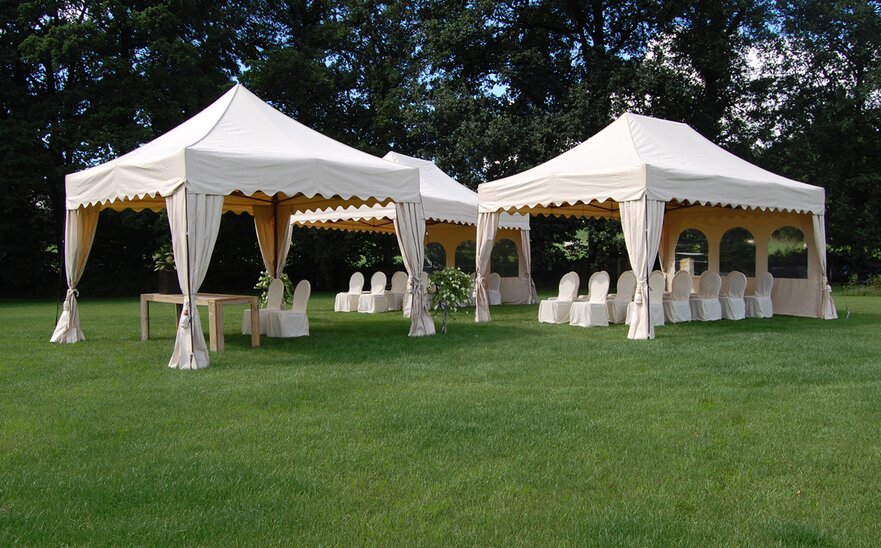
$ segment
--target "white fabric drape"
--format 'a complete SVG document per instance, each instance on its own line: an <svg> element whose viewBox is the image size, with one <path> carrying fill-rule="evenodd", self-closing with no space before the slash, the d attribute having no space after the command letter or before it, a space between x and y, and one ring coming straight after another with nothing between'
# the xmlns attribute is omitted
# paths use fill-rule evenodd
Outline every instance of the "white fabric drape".
<svg viewBox="0 0 881 548"><path fill-rule="evenodd" d="M411 202L395 202L396 214L394 221L395 232L403 258L405 268L408 274L408 285L410 304L410 314L411 324L409 336L427 336L435 334L435 327L429 311L430 304L427 299L426 288L421 276L424 258L425 219L421 203Z"/></svg>
<svg viewBox="0 0 881 548"><path fill-rule="evenodd" d="M655 336L650 304L648 282L649 270L654 263L658 252L664 215L665 203L657 200L648 200L644 197L638 200L619 202L621 224L632 269L636 277L637 285L634 297L635 311L628 333L628 339L651 339Z"/></svg>
<svg viewBox="0 0 881 548"><path fill-rule="evenodd" d="M206 344L200 321L197 307L192 300L192 296L197 293L205 277L219 230L224 196L191 193L183 188L165 200L171 233L173 251L180 286L184 297L182 312L178 326L173 353L168 367L182 369L194 369L207 367L209 362Z"/></svg>
<svg viewBox="0 0 881 548"><path fill-rule="evenodd" d="M825 215L813 215L814 240L818 261L818 267L820 271L820 296L818 316L823 319L837 319L837 312L832 298L831 287L828 282L827 273L826 239L825 232Z"/></svg>
<svg viewBox="0 0 881 548"><path fill-rule="evenodd" d="M491 254L498 227L500 214L496 212L485 213L480 212L478 218L475 257L476 261L475 282L475 322L491 322L489 307L490 303L487 282L491 264Z"/></svg>
<svg viewBox="0 0 881 548"><path fill-rule="evenodd" d="M281 277L290 247L292 235L292 227L290 221L290 217L294 210L292 206L280 204L265 206L257 206L253 208L256 232L259 246L266 271L275 278Z"/></svg>
<svg viewBox="0 0 881 548"><path fill-rule="evenodd" d="M77 293L76 287L84 271L94 239L100 210L98 206L88 206L66 211L65 220L65 239L64 244L66 276L68 287L61 314L50 341L54 343L75 343L85 339L80 324L76 297Z"/></svg>
<svg viewBox="0 0 881 548"><path fill-rule="evenodd" d="M527 295L526 304L535 304L537 300L537 294L534 282L531 275L531 247L530 230L520 230L523 265L524 269Z"/></svg>

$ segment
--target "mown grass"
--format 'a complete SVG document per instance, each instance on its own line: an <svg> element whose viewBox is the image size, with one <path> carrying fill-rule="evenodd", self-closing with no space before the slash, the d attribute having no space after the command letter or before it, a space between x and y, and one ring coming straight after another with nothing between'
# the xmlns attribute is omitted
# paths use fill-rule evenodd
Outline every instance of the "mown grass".
<svg viewBox="0 0 881 548"><path fill-rule="evenodd" d="M456 316L446 337L406 338L407 321L396 315L332 314L332 297L319 294L311 302L311 338L267 341L257 350L237 330L241 312L227 311L226 352L214 355L209 369L188 373L165 368L173 342L173 307L154 306L153 341L140 342L136 300L81 301L81 316L88 341L75 345L50 345L55 303L3 302L0 311L0 544L257 545L261 544L592 545L872 545L881 535L881 298L849 297L850 319L830 322L786 317L663 327L655 341L626 341L624 326L590 330L537 324L535 306L494 307L494 323L475 325L467 312Z"/></svg>

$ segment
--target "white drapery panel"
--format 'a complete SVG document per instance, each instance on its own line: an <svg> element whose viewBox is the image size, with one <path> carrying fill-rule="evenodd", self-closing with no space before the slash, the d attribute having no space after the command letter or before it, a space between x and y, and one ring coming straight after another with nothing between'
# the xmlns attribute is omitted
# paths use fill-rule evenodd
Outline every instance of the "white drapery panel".
<svg viewBox="0 0 881 548"><path fill-rule="evenodd" d="M426 289L421 277L424 258L424 241L426 228L422 204L414 202L395 202L396 214L394 221L395 233L402 253L404 264L408 274L408 290L410 302L410 315L411 323L409 336L427 336L435 334L435 327L430 315Z"/></svg>
<svg viewBox="0 0 881 548"><path fill-rule="evenodd" d="M827 276L827 260L826 247L825 224L825 215L812 215L814 234L814 239L820 273L820 296L818 316L823 319L837 319L837 312L832 298L831 291Z"/></svg>
<svg viewBox="0 0 881 548"><path fill-rule="evenodd" d="M268 206L257 206L253 207L255 225L259 247L266 271L275 278L281 277L290 247L292 235L292 226L290 222L290 216L294 213L294 208L288 205L273 204Z"/></svg>
<svg viewBox="0 0 881 548"><path fill-rule="evenodd" d="M207 367L209 362L206 342L202 330L197 307L192 300L192 295L197 293L205 277L219 230L224 196L190 193L184 188L165 199L172 239L172 245L179 283L184 297L181 317L178 325L173 353L168 365L172 368L185 369L195 369Z"/></svg>
<svg viewBox="0 0 881 548"><path fill-rule="evenodd" d="M521 245L523 257L527 296L526 304L535 304L537 300L537 294L534 282L531 275L531 247L530 230L520 230L521 240Z"/></svg>
<svg viewBox="0 0 881 548"><path fill-rule="evenodd" d="M100 210L98 206L88 206L66 211L65 222L65 239L64 244L66 276L68 287L61 314L50 341L54 343L75 343L85 339L80 324L76 297L77 293L76 287L83 274L94 239Z"/></svg>
<svg viewBox="0 0 881 548"><path fill-rule="evenodd" d="M491 322L489 295L487 284L491 263L491 254L498 227L500 215L496 212L485 213L481 212L478 216L476 243L475 310L475 322Z"/></svg>
<svg viewBox="0 0 881 548"><path fill-rule="evenodd" d="M628 332L628 339L651 339L655 336L650 304L648 282L649 270L653 265L657 257L663 222L665 203L657 200L648 200L644 197L638 200L619 202L621 223L630 262L637 281L636 291L634 297L635 313Z"/></svg>

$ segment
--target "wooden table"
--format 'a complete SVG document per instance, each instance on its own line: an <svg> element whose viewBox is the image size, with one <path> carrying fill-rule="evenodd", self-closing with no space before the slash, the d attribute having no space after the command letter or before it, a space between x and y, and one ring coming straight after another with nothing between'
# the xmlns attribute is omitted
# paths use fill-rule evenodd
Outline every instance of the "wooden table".
<svg viewBox="0 0 881 548"><path fill-rule="evenodd" d="M224 350L224 325L223 306L230 304L249 304L251 309L251 337L252 347L260 347L259 315L258 300L256 296L200 293L195 295L193 300L196 305L208 306L209 316L209 347L211 351L219 352ZM141 329L141 340L148 341L150 328L149 307L149 302L169 303L176 304L178 320L181 314L183 306L183 294L174 294L146 293L140 295Z"/></svg>

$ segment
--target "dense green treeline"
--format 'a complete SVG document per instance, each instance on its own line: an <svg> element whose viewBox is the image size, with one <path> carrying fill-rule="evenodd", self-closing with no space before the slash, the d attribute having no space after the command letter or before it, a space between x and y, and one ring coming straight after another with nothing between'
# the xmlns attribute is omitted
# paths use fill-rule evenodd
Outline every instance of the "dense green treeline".
<svg viewBox="0 0 881 548"><path fill-rule="evenodd" d="M245 0L222 2L112 0L0 2L0 161L5 189L0 206L0 295L52 294L59 282L65 174L110 159L172 128L211 102L237 80L303 123L355 147L380 155L391 149L428 158L469 186L529 168L584 140L626 110L687 122L713 141L766 168L827 188L829 241L835 256L861 266L881 261L881 161L881 3L874 0L627 0L528 0L317 1ZM163 215L104 212L81 289L92 294L137 293L155 284L148 257L169 236ZM397 247L390 237L297 230L289 269L292 277L308 277L323 290L341 282L353 267L391 266ZM540 279L554 275L572 259L552 244L572 240L580 228L586 267L613 265L622 252L609 223L541 218L534 220L534 274ZM244 290L256 281L260 263L251 218L226 215L206 288Z"/></svg>

